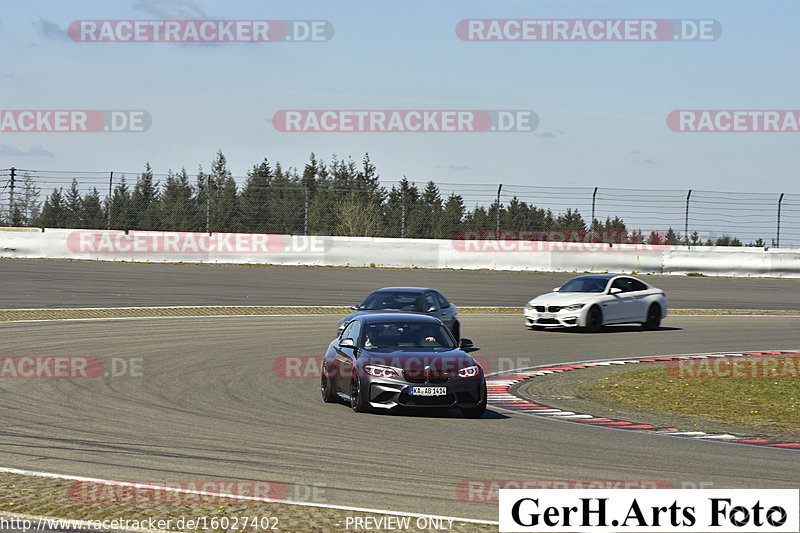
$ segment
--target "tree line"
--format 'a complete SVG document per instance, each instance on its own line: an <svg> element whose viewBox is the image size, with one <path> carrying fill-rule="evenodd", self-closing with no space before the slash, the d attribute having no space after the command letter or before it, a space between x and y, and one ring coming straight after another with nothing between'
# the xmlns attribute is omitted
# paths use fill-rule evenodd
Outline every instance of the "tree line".
<svg viewBox="0 0 800 533"><path fill-rule="evenodd" d="M328 163L312 154L301 171L264 160L250 169L243 184L239 187L228 168L225 156L219 150L207 172L201 166L193 180L184 168L177 172L168 172L163 182L157 181L148 162L133 184L121 177L109 195L102 197L96 187L82 193L76 179L67 189L56 188L41 202L35 180L26 174L21 177L19 190L5 218L10 225L62 228L211 232L231 232L421 238L531 238L531 230L539 240L568 240L618 242L646 242L650 244L742 245L738 238L728 236L702 241L697 233L684 237L672 230L646 234L628 229L623 219L618 217L587 222L576 208L557 214L514 197L505 204L495 202L468 208L461 195L454 193L443 196L435 182L429 181L422 188L405 178L388 189L380 184L377 169L366 153L358 165L354 160L334 158ZM520 232L494 234L498 228ZM764 246L760 239L751 245Z"/></svg>

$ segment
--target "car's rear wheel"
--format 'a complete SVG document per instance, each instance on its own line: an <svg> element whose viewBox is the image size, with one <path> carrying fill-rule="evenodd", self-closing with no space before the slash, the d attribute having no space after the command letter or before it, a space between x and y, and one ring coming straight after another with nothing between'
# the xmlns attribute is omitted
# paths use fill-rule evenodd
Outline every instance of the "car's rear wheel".
<svg viewBox="0 0 800 533"><path fill-rule="evenodd" d="M661 320L661 307L657 304L652 304L649 308L647 314L645 322L642 323L642 330L654 330L659 328Z"/></svg>
<svg viewBox="0 0 800 533"><path fill-rule="evenodd" d="M351 380L350 401L351 408L356 412L369 412L369 405L366 398L366 394L362 394L360 379L356 376Z"/></svg>
<svg viewBox="0 0 800 533"><path fill-rule="evenodd" d="M338 397L333 390L333 387L327 372L327 365L323 362L321 374L321 394L322 398L325 403L335 403L338 399Z"/></svg>
<svg viewBox="0 0 800 533"><path fill-rule="evenodd" d="M460 341L460 324L457 322L453 325L452 334L453 335L457 342Z"/></svg>
<svg viewBox="0 0 800 533"><path fill-rule="evenodd" d="M482 402L477 406L473 408L461 408L462 416L469 418L481 418L486 410L487 404L486 391L484 390Z"/></svg>
<svg viewBox="0 0 800 533"><path fill-rule="evenodd" d="M598 307L594 306L589 310L587 317L586 326L586 331L592 333L597 333L601 331L603 327L603 322L602 311Z"/></svg>

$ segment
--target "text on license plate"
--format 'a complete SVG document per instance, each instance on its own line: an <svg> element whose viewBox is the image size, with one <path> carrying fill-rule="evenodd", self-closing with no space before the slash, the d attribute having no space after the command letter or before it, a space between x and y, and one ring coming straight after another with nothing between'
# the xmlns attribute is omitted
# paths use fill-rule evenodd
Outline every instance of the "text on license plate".
<svg viewBox="0 0 800 533"><path fill-rule="evenodd" d="M555 313L546 312L544 313L540 313L540 318L556 318L557 314Z"/></svg>
<svg viewBox="0 0 800 533"><path fill-rule="evenodd" d="M447 391L446 387L411 387L410 391L410 395L419 396L443 396L447 394Z"/></svg>

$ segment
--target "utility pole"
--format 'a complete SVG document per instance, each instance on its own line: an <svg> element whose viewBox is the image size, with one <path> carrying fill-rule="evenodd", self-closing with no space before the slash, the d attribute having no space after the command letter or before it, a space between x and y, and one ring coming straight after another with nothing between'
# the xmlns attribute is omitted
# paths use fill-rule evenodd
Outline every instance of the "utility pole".
<svg viewBox="0 0 800 533"><path fill-rule="evenodd" d="M689 211L690 199L692 192L691 188L687 193L685 208L685 229L684 236L687 246L689 243L688 223L689 217Z"/></svg>
<svg viewBox="0 0 800 533"><path fill-rule="evenodd" d="M111 230L111 208L112 198L113 176L114 172L111 170L109 177L108 193L107 200L106 205L107 203L107 230Z"/></svg>
<svg viewBox="0 0 800 533"><path fill-rule="evenodd" d="M17 221L16 211L15 207L14 198L15 186L16 168L11 166L10 171L9 196L9 222L12 227L16 225Z"/></svg>
<svg viewBox="0 0 800 533"><path fill-rule="evenodd" d="M500 197L503 184L499 184L497 192L496 203L496 239L500 239Z"/></svg>
<svg viewBox="0 0 800 533"><path fill-rule="evenodd" d="M777 214L777 226L776 247L779 248L780 246L780 242L781 220L781 213L782 201L784 197L784 193L781 193L778 201Z"/></svg>

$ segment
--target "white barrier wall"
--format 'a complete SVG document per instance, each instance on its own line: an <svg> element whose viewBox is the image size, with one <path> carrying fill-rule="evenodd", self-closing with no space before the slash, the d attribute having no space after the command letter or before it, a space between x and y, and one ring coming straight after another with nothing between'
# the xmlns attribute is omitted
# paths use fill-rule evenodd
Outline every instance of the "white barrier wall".
<svg viewBox="0 0 800 533"><path fill-rule="evenodd" d="M0 228L0 257L80 259L114 261L161 262L185 262L292 265L357 266L514 270L579 272L632 272L658 274L674 274L701 273L706 275L800 277L800 249L765 250L760 248L621 245L521 241L455 240L430 240L327 236L294 236L271 234L215 234L172 232L125 232L118 231L47 229L43 231L10 231Z"/></svg>

